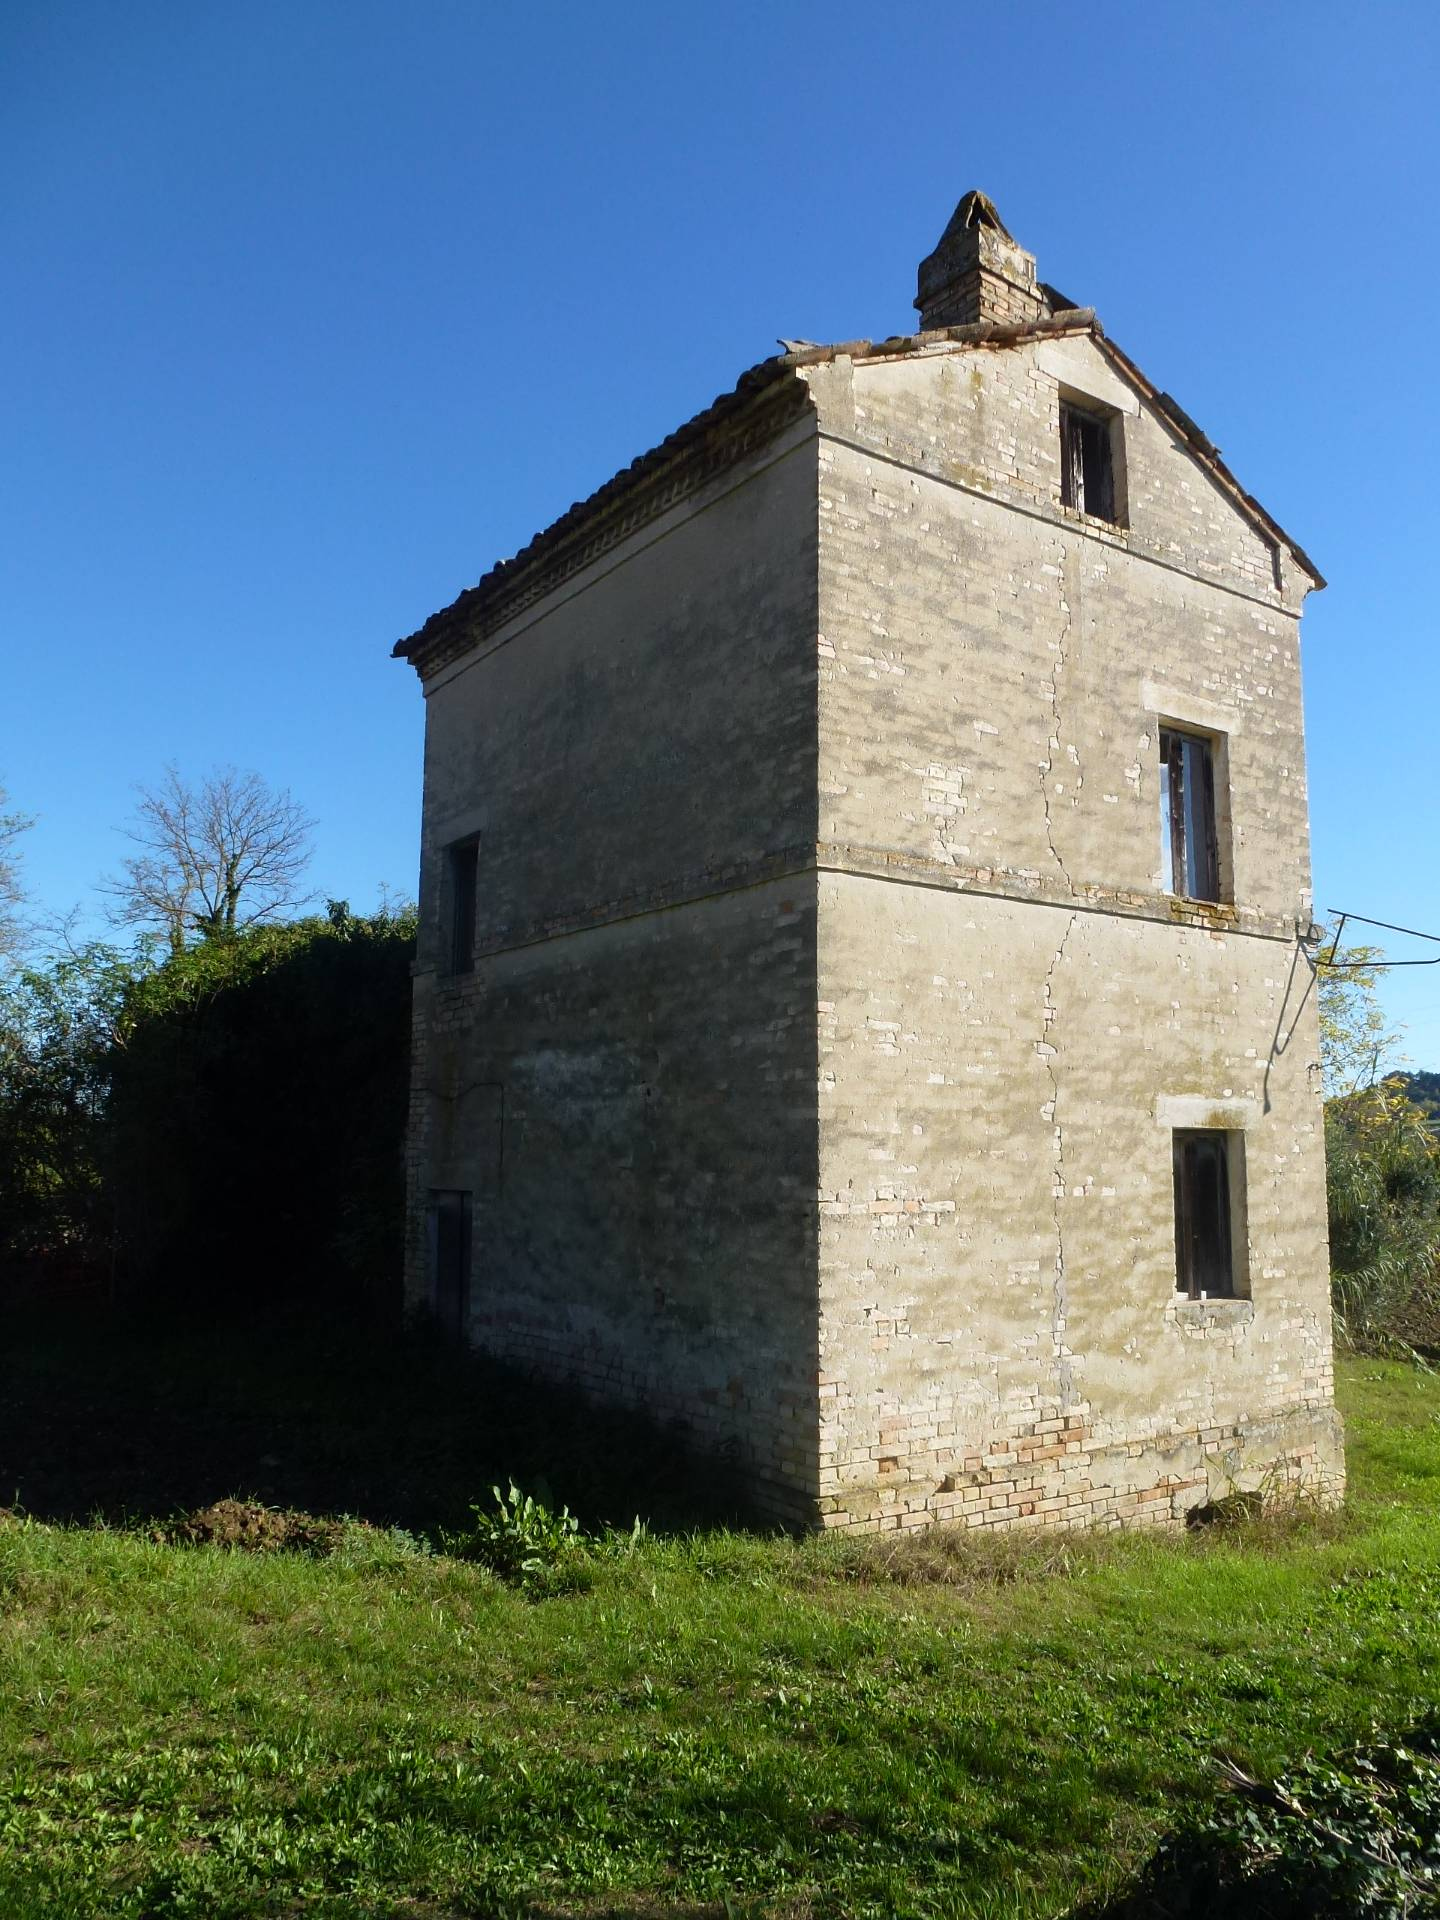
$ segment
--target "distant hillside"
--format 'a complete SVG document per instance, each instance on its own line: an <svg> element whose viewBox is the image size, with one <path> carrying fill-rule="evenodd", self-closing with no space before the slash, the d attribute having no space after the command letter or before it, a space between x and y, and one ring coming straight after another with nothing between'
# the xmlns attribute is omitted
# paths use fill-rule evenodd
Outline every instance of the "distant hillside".
<svg viewBox="0 0 1440 1920"><path fill-rule="evenodd" d="M1440 1126L1440 1072L1432 1071L1398 1073L1392 1077L1402 1085L1410 1098L1426 1112L1433 1126Z"/></svg>

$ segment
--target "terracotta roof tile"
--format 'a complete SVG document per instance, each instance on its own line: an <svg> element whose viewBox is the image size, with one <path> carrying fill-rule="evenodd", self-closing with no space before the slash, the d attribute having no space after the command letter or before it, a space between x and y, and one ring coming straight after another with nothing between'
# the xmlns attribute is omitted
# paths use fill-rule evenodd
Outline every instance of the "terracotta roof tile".
<svg viewBox="0 0 1440 1920"><path fill-rule="evenodd" d="M1134 362L1108 339L1092 308L1066 308L1040 320L1011 324L985 322L871 341L863 339L828 345L799 344L748 369L731 388L546 527L513 556L497 563L478 581L391 650L395 657L413 659L498 602L531 569L539 566L597 516L732 421L738 420L768 390L793 379L800 369L841 359L876 359L935 352L949 346L1003 348L1032 338L1088 333L1182 437L1241 508L1288 549L1320 588L1326 583L1306 554L1231 473L1214 445L1172 397L1155 388Z"/></svg>

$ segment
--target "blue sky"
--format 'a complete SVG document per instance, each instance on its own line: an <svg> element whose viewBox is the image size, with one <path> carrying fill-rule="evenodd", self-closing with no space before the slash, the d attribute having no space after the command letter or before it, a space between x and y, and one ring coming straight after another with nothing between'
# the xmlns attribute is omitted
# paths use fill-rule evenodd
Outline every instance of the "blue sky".
<svg viewBox="0 0 1440 1920"><path fill-rule="evenodd" d="M1050 282L1099 311L1111 334L1191 413L1332 582L1306 613L1305 653L1317 901L1440 932L1432 822L1440 684L1433 591L1440 414L1434 355L1440 13L1430 5L950 5L496 5L400 0L7 0L0 12L0 236L9 293L0 308L0 778L37 821L26 874L42 908L97 910L93 882L118 860L134 782L231 763L289 787L319 820L316 884L359 905L414 884L420 788L421 696L389 645L772 350L777 335L833 339L910 330L915 269L965 188L984 186ZM1440 967L1393 975L1385 993L1418 1065L1440 1066Z"/></svg>

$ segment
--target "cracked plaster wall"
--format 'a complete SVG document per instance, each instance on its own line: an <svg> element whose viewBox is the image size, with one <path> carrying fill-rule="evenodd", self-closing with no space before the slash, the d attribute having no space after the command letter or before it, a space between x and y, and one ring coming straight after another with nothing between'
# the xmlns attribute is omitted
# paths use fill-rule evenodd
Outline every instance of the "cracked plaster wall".
<svg viewBox="0 0 1440 1920"><path fill-rule="evenodd" d="M424 1195L434 1185L475 1191L472 1335L491 1350L606 1397L677 1415L746 1464L776 1513L852 1526L1162 1521L1238 1482L1336 1479L1314 1010L1296 970L1295 928L1311 914L1296 618L1304 584L1084 340L809 369L816 412L434 678L430 695L410 1160L409 1294L424 1298ZM1213 1102L1245 1130L1252 1300L1195 1308L1175 1298L1169 1129L1176 1102ZM1159 890L1158 727L1164 717L1224 732L1222 812L1234 906L1183 910ZM1129 531L1088 524L1058 506L1061 388L1117 408L1124 422ZM478 963L469 977L440 973L443 846L480 834Z"/></svg>
<svg viewBox="0 0 1440 1920"><path fill-rule="evenodd" d="M788 1518L814 1515L817 1472L815 1361L815 456L813 418L640 531L427 686L426 786L409 1141L408 1299L426 1300L425 1202L432 1187L473 1193L470 1335L478 1347L596 1396L686 1421L697 1437L747 1469L759 1499ZM479 834L476 964L468 975L444 971L444 846Z"/></svg>
<svg viewBox="0 0 1440 1920"><path fill-rule="evenodd" d="M1277 1475L1336 1488L1343 1468L1332 1390L1317 1030L1295 934L1311 914L1297 623L1303 577L1283 563L1086 340L1007 350L821 367L811 376L820 418L820 1078L821 1504L827 1524L860 1526L1171 1521L1194 1502ZM1245 1142L1251 1299L1200 1311L1176 1300L1170 1131L1156 1105L1173 1094L1253 1104ZM1223 731L1221 814L1231 906L1182 910L1161 890L1157 726L1163 717ZM1111 531L1058 506L1061 388L1121 412L1131 529Z"/></svg>
<svg viewBox="0 0 1440 1920"><path fill-rule="evenodd" d="M1245 799L1227 825L1236 921L1287 937L1311 911L1297 604L1276 586L1270 553L1161 421L1143 410L1124 416L1126 463L1132 478L1131 530L1113 531L1058 507L1060 376L1045 369L1058 344L1087 351L1065 360L1066 384L1115 399L1118 382L1089 342L1070 341L1023 349L817 368L811 376L821 419L820 844L845 848L849 864L949 869L939 876L1025 897L1084 900L1123 911L1172 913L1160 889L1158 722L1176 702L1228 734L1229 788Z"/></svg>

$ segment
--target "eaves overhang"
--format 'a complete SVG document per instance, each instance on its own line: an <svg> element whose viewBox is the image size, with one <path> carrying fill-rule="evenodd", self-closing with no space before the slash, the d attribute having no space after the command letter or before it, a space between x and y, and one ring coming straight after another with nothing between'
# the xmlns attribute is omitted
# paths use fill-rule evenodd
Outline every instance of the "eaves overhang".
<svg viewBox="0 0 1440 1920"><path fill-rule="evenodd" d="M1096 326L1096 342L1122 375L1127 377L1152 407L1181 438L1243 514L1273 542L1284 546L1318 589L1323 589L1328 583L1308 554L1241 484L1223 459L1217 447L1170 394L1155 387L1135 362Z"/></svg>
<svg viewBox="0 0 1440 1920"><path fill-rule="evenodd" d="M866 362L977 349L1001 350L1037 339L1087 334L1179 438L1240 512L1273 543L1284 546L1318 589L1327 583L1307 554L1234 476L1213 443L1170 395L1157 388L1107 335L1092 309L1066 307L1045 318L1019 323L982 322L874 341L863 339L827 345L798 342L742 373L736 385L551 523L513 556L496 564L475 584L392 648L392 656L409 660L423 676L461 652L695 486L765 444L810 405L803 369L847 358Z"/></svg>

